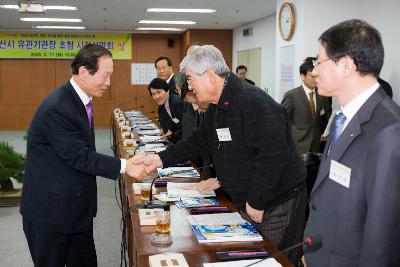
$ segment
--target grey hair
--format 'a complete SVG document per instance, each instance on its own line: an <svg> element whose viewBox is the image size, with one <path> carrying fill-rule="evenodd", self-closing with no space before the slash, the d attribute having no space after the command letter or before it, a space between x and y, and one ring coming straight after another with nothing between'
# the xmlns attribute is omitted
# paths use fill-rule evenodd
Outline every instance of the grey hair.
<svg viewBox="0 0 400 267"><path fill-rule="evenodd" d="M196 75L200 76L204 74L208 68L214 70L217 75L221 77L226 77L230 71L226 63L220 50L215 47L216 46L210 45L203 45L196 49L190 54L185 57L180 64L180 70L183 71L185 67L189 67Z"/></svg>
<svg viewBox="0 0 400 267"><path fill-rule="evenodd" d="M174 77L175 85L176 85L181 87L185 82L187 78L185 73L183 72L179 72L175 73Z"/></svg>

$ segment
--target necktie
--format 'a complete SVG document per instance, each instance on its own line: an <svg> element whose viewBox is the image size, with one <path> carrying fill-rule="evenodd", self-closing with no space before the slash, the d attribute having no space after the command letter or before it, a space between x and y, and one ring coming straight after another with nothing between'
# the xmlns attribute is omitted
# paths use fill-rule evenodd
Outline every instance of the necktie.
<svg viewBox="0 0 400 267"><path fill-rule="evenodd" d="M331 143L331 146L333 146L338 139L342 133L344 128L344 124L346 120L346 117L341 111L336 117L335 119L333 131L333 135Z"/></svg>
<svg viewBox="0 0 400 267"><path fill-rule="evenodd" d="M90 127L91 127L91 125L93 114L93 106L92 101L89 101L89 103L85 105L85 107L87 114Z"/></svg>
<svg viewBox="0 0 400 267"><path fill-rule="evenodd" d="M315 116L315 106L314 99L313 95L314 97L314 92L310 92L309 94L310 100L309 99L310 105L310 106L312 117L313 119Z"/></svg>

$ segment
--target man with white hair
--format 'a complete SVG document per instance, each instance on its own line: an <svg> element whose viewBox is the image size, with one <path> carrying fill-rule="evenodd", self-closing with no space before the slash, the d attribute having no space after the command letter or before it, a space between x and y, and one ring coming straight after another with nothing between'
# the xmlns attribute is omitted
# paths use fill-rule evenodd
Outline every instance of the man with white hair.
<svg viewBox="0 0 400 267"><path fill-rule="evenodd" d="M218 179L210 185L209 189L223 188L240 211L243 217L253 223L266 238L280 249L288 247L301 241L306 203L305 179L306 175L305 167L297 154L296 149L291 137L288 115L282 106L277 103L262 90L248 83L244 83L233 73L229 69L220 51L212 45L205 45L198 48L184 58L180 65L181 69L186 73L190 87L196 94L200 102L210 103L205 119L201 127L185 140L157 154L150 155L136 162L161 167L166 167L192 159L205 154L209 154L215 167ZM287 257L295 263L299 258L299 251L293 250Z"/></svg>

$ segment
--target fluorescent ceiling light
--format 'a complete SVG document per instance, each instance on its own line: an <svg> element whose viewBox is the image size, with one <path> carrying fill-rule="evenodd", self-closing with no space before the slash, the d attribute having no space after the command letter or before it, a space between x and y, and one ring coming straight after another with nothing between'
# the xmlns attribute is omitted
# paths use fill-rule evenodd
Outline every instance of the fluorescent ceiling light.
<svg viewBox="0 0 400 267"><path fill-rule="evenodd" d="M177 24L188 25L193 25L197 23L193 21L171 21L153 20L141 20L137 22L143 24L172 24L179 25Z"/></svg>
<svg viewBox="0 0 400 267"><path fill-rule="evenodd" d="M77 10L77 7L71 6L44 6L44 9L47 10ZM0 8L7 9L17 9L20 7L17 5L11 5L5 4L7 5L0 5Z"/></svg>
<svg viewBox="0 0 400 267"><path fill-rule="evenodd" d="M18 9L18 5L14 5L6 4L4 5L0 5L0 8L7 9Z"/></svg>
<svg viewBox="0 0 400 267"><path fill-rule="evenodd" d="M45 10L77 10L77 7L71 6L45 6Z"/></svg>
<svg viewBox="0 0 400 267"><path fill-rule="evenodd" d="M144 31L183 31L186 29L178 28L171 28L157 27L159 28L155 27L154 28L142 27L138 27L140 28L136 28L135 30Z"/></svg>
<svg viewBox="0 0 400 267"><path fill-rule="evenodd" d="M32 28L37 29L71 29L82 30L87 28L83 26L32 26Z"/></svg>
<svg viewBox="0 0 400 267"><path fill-rule="evenodd" d="M34 22L82 22L82 20L80 19L75 19L57 18L35 18L28 17L24 18L20 18L21 21Z"/></svg>
<svg viewBox="0 0 400 267"><path fill-rule="evenodd" d="M162 12L179 13L214 13L218 10L212 9L183 9L165 8L150 8L145 11L147 12Z"/></svg>

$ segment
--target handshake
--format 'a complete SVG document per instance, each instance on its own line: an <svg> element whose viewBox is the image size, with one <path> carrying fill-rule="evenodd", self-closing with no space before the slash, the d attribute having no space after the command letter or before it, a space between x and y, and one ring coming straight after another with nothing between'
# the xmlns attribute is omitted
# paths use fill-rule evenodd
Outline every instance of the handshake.
<svg viewBox="0 0 400 267"><path fill-rule="evenodd" d="M158 154L147 154L149 155L142 154L138 154L140 155L136 155L128 160L127 161L126 166L125 173L134 178L139 180L143 180L144 177L147 176L153 171L158 168L162 168L163 165L161 160Z"/></svg>

